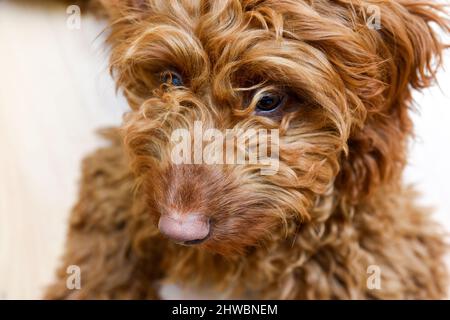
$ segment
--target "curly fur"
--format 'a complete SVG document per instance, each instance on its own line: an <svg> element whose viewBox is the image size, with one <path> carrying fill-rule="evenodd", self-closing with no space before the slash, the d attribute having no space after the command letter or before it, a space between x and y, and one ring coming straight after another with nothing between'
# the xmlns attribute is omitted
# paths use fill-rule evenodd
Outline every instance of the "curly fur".
<svg viewBox="0 0 450 320"><path fill-rule="evenodd" d="M410 116L411 90L424 88L432 84L444 47L431 25L450 31L444 8L430 1L387 0L226 0L220 1L176 0L119 1L102 1L111 20L111 69L119 88L123 90L132 109L124 118L123 126L106 133L112 142L110 147L99 150L84 161L80 199L71 216L66 254L56 282L48 290L46 298L158 298L158 285L163 281L198 287L210 285L232 297L242 296L277 299L367 299L443 298L446 292L447 274L443 259L447 246L444 233L431 219L427 210L416 206L414 189L402 185L401 178L406 159L407 143L413 132ZM170 161L170 133L177 128L191 129L195 120L202 120L205 127L242 129L276 128L280 130L280 170L275 176L258 175L260 165L232 166L172 165ZM206 242L194 247L179 246L160 236L155 221L171 207L183 211L195 210L209 216L213 222L212 234ZM269 86L280 88L289 93L288 111L271 118L255 114L255 100L247 92ZM73 264L82 267L82 290L66 290L66 267ZM186 84L181 89L161 84L159 75L166 70L175 70L183 75ZM381 8L381 30L370 30L366 24L367 7L374 4ZM376 264L381 268L381 290L368 289L367 267Z"/></svg>

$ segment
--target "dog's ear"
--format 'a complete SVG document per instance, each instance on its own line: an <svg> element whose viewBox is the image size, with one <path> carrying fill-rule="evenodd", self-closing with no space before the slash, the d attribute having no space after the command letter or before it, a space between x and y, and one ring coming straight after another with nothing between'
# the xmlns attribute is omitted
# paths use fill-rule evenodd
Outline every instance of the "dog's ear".
<svg viewBox="0 0 450 320"><path fill-rule="evenodd" d="M400 99L399 103L409 96L408 84L415 89L420 89L430 86L433 82L437 71L441 64L442 53L446 46L442 43L438 34L439 29L445 32L450 32L450 21L444 6L439 5L432 1L400 0L398 1L388 1L386 5L380 7L380 27L378 31L381 35L383 42L380 46L380 51L385 51L384 56L389 59L387 66L390 88L387 95L391 100ZM397 101L391 101L394 105Z"/></svg>
<svg viewBox="0 0 450 320"><path fill-rule="evenodd" d="M446 46L441 42L437 30L450 31L448 15L444 7L429 0L420 1L410 0L382 1L364 1L351 1L361 7L352 6L351 14L359 15L363 24L369 22L368 29L363 36L369 47L374 44L380 61L379 72L380 76L379 81L385 85L381 97L366 97L362 99L366 106L365 118L361 121L358 127L354 128L348 142L349 154L341 161L341 171L335 182L344 195L355 201L368 194L378 186L399 177L405 164L408 139L412 134L412 122L409 114L412 102L411 89L421 89L432 85L441 62L442 53Z"/></svg>

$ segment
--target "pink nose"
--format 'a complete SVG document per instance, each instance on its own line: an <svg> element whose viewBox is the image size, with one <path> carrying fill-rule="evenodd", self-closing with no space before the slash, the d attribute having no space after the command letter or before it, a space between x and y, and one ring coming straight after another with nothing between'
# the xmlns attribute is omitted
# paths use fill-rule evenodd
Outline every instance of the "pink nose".
<svg viewBox="0 0 450 320"><path fill-rule="evenodd" d="M160 217L158 226L161 233L177 242L187 244L193 244L200 243L208 237L210 230L209 220L205 215L187 213L185 214L164 214Z"/></svg>

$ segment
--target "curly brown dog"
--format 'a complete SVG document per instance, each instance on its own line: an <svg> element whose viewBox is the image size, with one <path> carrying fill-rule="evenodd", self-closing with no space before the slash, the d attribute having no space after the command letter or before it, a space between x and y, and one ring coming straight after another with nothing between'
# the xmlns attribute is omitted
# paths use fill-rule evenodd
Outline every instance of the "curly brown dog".
<svg viewBox="0 0 450 320"><path fill-rule="evenodd" d="M367 299L444 298L447 286L447 272L443 261L447 246L444 233L431 219L428 211L415 206L415 190L402 184L402 177L412 125L409 114L412 104L411 91L432 85L444 46L432 27L450 30L445 9L431 1L397 0L140 0L103 0L110 21L111 71L131 107L122 127L104 132L112 143L84 160L80 198L72 213L66 251L56 282L48 289L46 297L57 299L129 299L158 298L158 286L164 282L174 282L194 288L210 286L233 297L284 299ZM169 138L175 129L193 130L195 121L201 121L204 128L278 130L279 169L275 174L261 175L262 164L175 164L170 156L175 143ZM78 265L82 271L81 290L69 290L66 285L68 265ZM371 270L379 271L378 285L371 286ZM379 27L372 18L372 11L379 15Z"/></svg>

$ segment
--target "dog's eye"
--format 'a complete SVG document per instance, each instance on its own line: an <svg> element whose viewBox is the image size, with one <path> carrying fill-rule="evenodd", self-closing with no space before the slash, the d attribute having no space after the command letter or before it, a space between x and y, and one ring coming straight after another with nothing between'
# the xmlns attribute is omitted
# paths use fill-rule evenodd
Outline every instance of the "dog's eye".
<svg viewBox="0 0 450 320"><path fill-rule="evenodd" d="M168 71L161 73L161 81L164 83L172 85L177 87L179 86L183 86L183 82L182 78L178 73L171 71Z"/></svg>
<svg viewBox="0 0 450 320"><path fill-rule="evenodd" d="M284 99L283 95L272 93L265 93L259 100L256 106L256 111L259 112L270 112L276 110L283 103Z"/></svg>

